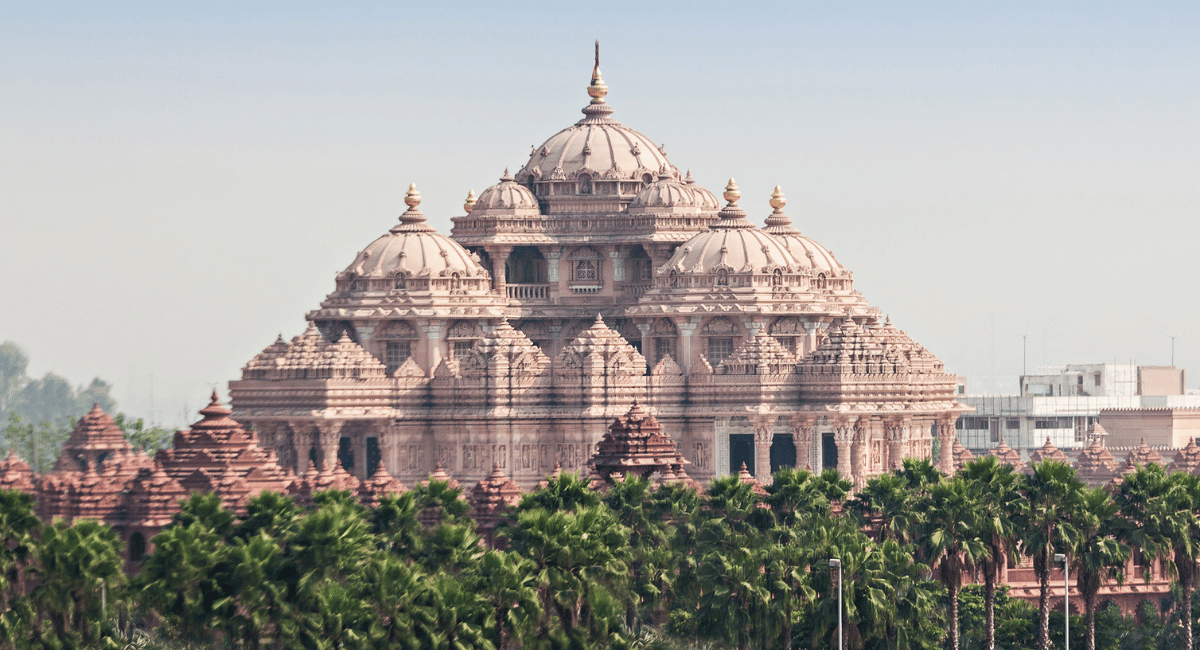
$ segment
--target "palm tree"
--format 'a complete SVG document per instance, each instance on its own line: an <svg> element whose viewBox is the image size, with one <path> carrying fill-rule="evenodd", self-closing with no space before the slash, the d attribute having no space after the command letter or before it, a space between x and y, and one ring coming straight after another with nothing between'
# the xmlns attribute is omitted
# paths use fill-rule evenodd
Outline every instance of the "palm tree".
<svg viewBox="0 0 1200 650"><path fill-rule="evenodd" d="M1037 650L1050 650L1049 634L1049 578L1053 565L1052 558L1057 551L1069 555L1077 537L1077 530L1064 516L1075 509L1082 496L1085 486L1076 476L1073 468L1065 463L1054 461L1044 461L1033 466L1033 472L1020 483L1026 498L1016 518L1023 553L1033 559L1033 568L1040 585L1039 600L1040 620Z"/></svg>
<svg viewBox="0 0 1200 650"><path fill-rule="evenodd" d="M493 611L490 638L497 650L507 650L512 647L519 647L532 634L533 628L542 613L541 604L539 600L534 568L530 561L512 552L489 551L482 557L472 573L471 582L474 590L482 595Z"/></svg>
<svg viewBox="0 0 1200 650"><path fill-rule="evenodd" d="M564 472L556 477L550 476L545 487L524 494L518 506L519 510L543 509L549 511L570 510L597 505L601 501L600 495L590 489L588 480L575 473Z"/></svg>
<svg viewBox="0 0 1200 650"><path fill-rule="evenodd" d="M60 520L43 529L37 555L41 582L34 591L34 602L57 642L47 643L52 647L71 637L83 645L98 646L105 631L101 623L107 618L101 593L102 585L109 603L121 603L126 582L121 555L121 542L115 531L108 526L92 520L80 520L71 525Z"/></svg>
<svg viewBox="0 0 1200 650"><path fill-rule="evenodd" d="M0 591L0 608L13 597L25 593L24 579L28 565L34 554L34 539L42 526L35 513L35 500L33 495L15 490L0 490Z"/></svg>
<svg viewBox="0 0 1200 650"><path fill-rule="evenodd" d="M263 533L247 539L237 538L228 549L227 561L221 564L218 579L226 595L213 603L213 609L219 612L229 639L240 639L242 646L256 650L265 635L279 643L284 641L284 628L293 611L288 598L288 584L280 577L284 570L283 553L278 540L269 538Z"/></svg>
<svg viewBox="0 0 1200 650"><path fill-rule="evenodd" d="M630 530L628 544L630 555L630 586L636 597L627 600L626 628L637 634L644 623L654 623L654 619L660 618L663 596L674 572L673 557L669 547L670 534L668 521L660 513L660 504L656 502L648 480L632 476L621 482L614 484L604 496L604 501L620 523Z"/></svg>
<svg viewBox="0 0 1200 650"><path fill-rule="evenodd" d="M972 572L989 551L981 538L978 512L974 492L966 481L956 478L929 486L929 495L920 501L920 509L924 512L921 529L920 547L931 565L937 565L939 579L947 590L950 608L950 650L959 650L958 599L964 574Z"/></svg>
<svg viewBox="0 0 1200 650"><path fill-rule="evenodd" d="M1126 537L1133 546L1140 547L1148 561L1160 560L1165 570L1175 574L1179 584L1183 602L1180 610L1185 640L1184 647L1193 648L1192 601L1197 579L1197 556L1200 552L1200 522L1195 511L1200 504L1200 477L1178 472L1168 475L1162 466L1151 463L1125 476L1114 498L1121 512L1132 525Z"/></svg>
<svg viewBox="0 0 1200 650"><path fill-rule="evenodd" d="M282 541L292 534L301 511L291 496L271 491L265 491L248 500L246 514L236 526L236 535L244 540L263 534L270 538Z"/></svg>
<svg viewBox="0 0 1200 650"><path fill-rule="evenodd" d="M1100 587L1107 581L1123 582L1123 567L1130 554L1130 548L1118 540L1123 532L1117 506L1107 491L1100 488L1086 490L1076 509L1069 514L1078 533L1077 543L1072 554L1074 558L1073 568L1077 579L1077 586L1084 601L1087 626L1086 638L1087 650L1096 650L1095 628L1096 598Z"/></svg>
<svg viewBox="0 0 1200 650"><path fill-rule="evenodd" d="M958 474L971 487L977 510L980 537L989 551L979 559L979 567L983 574L985 607L985 650L995 650L995 622L997 579L1001 568L1010 560L1015 563L1017 558L1017 532L1013 518L1021 506L1022 498L1017 489L1019 475L1014 472L1012 467L1001 463L995 456L988 455L969 462Z"/></svg>
<svg viewBox="0 0 1200 650"><path fill-rule="evenodd" d="M173 524L186 527L195 522L200 522L209 530L223 538L227 538L233 533L236 516L234 512L225 507L220 496L215 493L201 493L197 492L182 500L180 512L176 513L173 518Z"/></svg>
<svg viewBox="0 0 1200 650"><path fill-rule="evenodd" d="M228 551L221 538L198 520L186 526L178 525L169 526L151 540L156 550L146 558L141 570L134 580L134 592L141 604L154 611L190 642L202 642L212 637L212 628L216 618L213 604L226 596L218 576L218 567L225 563Z"/></svg>
<svg viewBox="0 0 1200 650"><path fill-rule="evenodd" d="M620 524L605 505L580 507L574 511L552 511L536 508L520 512L514 525L501 529L497 537L510 543L513 551L532 562L544 613L538 634L557 636L564 643L590 645L610 643L612 635L616 634L623 609L618 599L623 596L627 587L629 552L625 541L629 534L628 529Z"/></svg>
<svg viewBox="0 0 1200 650"><path fill-rule="evenodd" d="M885 473L868 481L863 489L849 505L850 509L857 513L863 525L868 527L877 522L878 526L876 542L882 542L890 538L902 544L911 542L919 529L921 511L915 507L917 493L911 489L906 478L898 473Z"/></svg>
<svg viewBox="0 0 1200 650"><path fill-rule="evenodd" d="M806 470L798 470L791 468L782 468L774 475L772 485L767 487L768 496L766 501L775 517L777 523L781 525L792 526L811 517L828 516L830 511L830 503L828 498L821 490L817 483L816 477Z"/></svg>

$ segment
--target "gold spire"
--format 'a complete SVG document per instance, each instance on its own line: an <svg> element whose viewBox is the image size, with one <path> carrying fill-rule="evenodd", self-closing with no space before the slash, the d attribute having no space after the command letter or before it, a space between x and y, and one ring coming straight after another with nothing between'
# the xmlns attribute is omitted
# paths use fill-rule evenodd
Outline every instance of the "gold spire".
<svg viewBox="0 0 1200 650"><path fill-rule="evenodd" d="M603 80L601 74L599 67L599 43L597 39L595 46L595 62L590 84L587 90L588 95L592 98L590 104L604 104L608 89Z"/></svg>
<svg viewBox="0 0 1200 650"><path fill-rule="evenodd" d="M421 202L421 197L414 182L410 184L410 187L407 192L404 202L410 208L416 209Z"/></svg>
<svg viewBox="0 0 1200 650"><path fill-rule="evenodd" d="M723 196L728 203L728 207L734 207L737 205L737 201L741 198L741 193L734 179L730 178L724 191Z"/></svg>
<svg viewBox="0 0 1200 650"><path fill-rule="evenodd" d="M468 193L463 207L466 213L471 213L477 201L477 198L472 189Z"/></svg>
<svg viewBox="0 0 1200 650"><path fill-rule="evenodd" d="M781 212L786 203L786 198L779 185L775 186L775 187L769 203L774 210L775 214Z"/></svg>

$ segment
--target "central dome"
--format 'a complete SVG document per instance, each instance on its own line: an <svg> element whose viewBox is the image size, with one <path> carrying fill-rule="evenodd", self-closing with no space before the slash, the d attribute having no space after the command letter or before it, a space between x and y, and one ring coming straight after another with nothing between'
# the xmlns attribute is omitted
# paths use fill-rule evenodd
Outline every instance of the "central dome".
<svg viewBox="0 0 1200 650"><path fill-rule="evenodd" d="M517 182L529 185L542 181L565 181L586 178L590 180L636 180L647 184L653 182L660 172L668 173L672 178L679 179L678 170L667 160L665 150L643 134L624 126L610 117L614 109L604 102L608 90L596 66L588 92L593 99L582 111L585 117L572 126L559 132L531 151L530 159L516 175Z"/></svg>

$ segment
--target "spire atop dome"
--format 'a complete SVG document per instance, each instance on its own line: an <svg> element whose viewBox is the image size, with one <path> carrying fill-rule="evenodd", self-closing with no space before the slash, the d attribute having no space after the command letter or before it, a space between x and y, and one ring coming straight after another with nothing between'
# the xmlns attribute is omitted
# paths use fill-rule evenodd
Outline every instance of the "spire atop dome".
<svg viewBox="0 0 1200 650"><path fill-rule="evenodd" d="M469 214L473 211L477 200L477 198L473 190L469 190L469 191L463 206L464 211Z"/></svg>
<svg viewBox="0 0 1200 650"><path fill-rule="evenodd" d="M614 109L606 104L605 98L608 92L608 88L603 79L599 67L599 44L597 39L595 49L595 61L590 84L586 90L591 99L589 104L581 110L586 117L580 123L592 123L606 121Z"/></svg>
<svg viewBox="0 0 1200 650"><path fill-rule="evenodd" d="M714 230L749 228L754 228L754 224L747 219L745 211L736 204L741 197L741 193L734 179L730 178L723 195L728 204L718 212L719 219L708 226Z"/></svg>
<svg viewBox="0 0 1200 650"><path fill-rule="evenodd" d="M766 226L765 231L774 235L791 234L800 234L799 230L793 226L790 217L782 211L787 201L785 196L778 184L774 189L769 203L774 210L767 218L765 222Z"/></svg>
<svg viewBox="0 0 1200 650"><path fill-rule="evenodd" d="M400 224L392 228L390 232L394 233L407 232L411 233L420 232L434 232L434 228L426 223L426 216L418 209L422 199L415 183L411 183L404 200L408 208L400 217Z"/></svg>

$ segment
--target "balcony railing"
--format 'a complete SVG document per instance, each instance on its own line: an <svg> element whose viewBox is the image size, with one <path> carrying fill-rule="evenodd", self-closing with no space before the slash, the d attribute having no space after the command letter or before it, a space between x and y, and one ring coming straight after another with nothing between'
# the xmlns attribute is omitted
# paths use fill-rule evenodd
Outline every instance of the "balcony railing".
<svg viewBox="0 0 1200 650"><path fill-rule="evenodd" d="M506 284L508 298L512 300L528 301L531 300L547 300L549 296L549 284Z"/></svg>
<svg viewBox="0 0 1200 650"><path fill-rule="evenodd" d="M626 284L623 289L623 293L626 298L639 298L645 294L650 289L652 285L648 283L644 284Z"/></svg>

